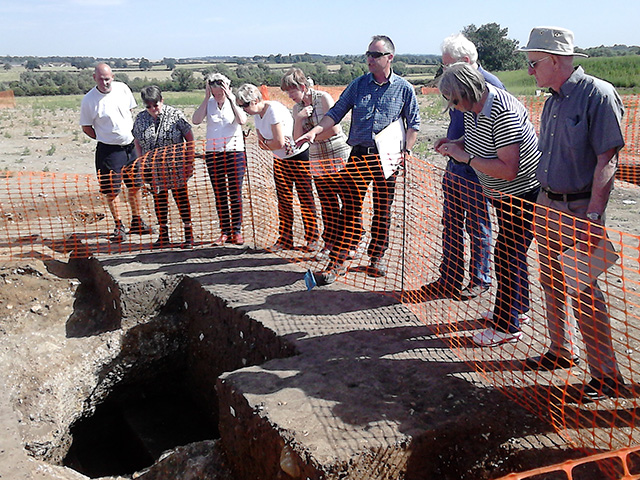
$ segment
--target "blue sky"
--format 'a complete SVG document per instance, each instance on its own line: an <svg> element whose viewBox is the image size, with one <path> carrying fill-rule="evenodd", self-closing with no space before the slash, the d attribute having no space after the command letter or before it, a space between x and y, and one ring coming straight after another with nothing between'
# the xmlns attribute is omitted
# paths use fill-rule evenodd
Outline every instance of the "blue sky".
<svg viewBox="0 0 640 480"><path fill-rule="evenodd" d="M235 55L242 56L297 53L358 54L365 51L369 38L375 34L387 34L394 40L398 53L438 54L442 39L472 23L479 26L493 21L509 29L508 37L525 44L532 26L555 25L573 29L578 47L619 44L640 45L638 22L640 15L640 1L543 0L535 1L460 0L455 2L417 0L375 1L350 0L309 2L286 0L275 2L265 0L217 1L187 0L0 0L2 28L0 32L0 55L131 57L146 57L153 60L168 57L180 58L213 55Z"/></svg>

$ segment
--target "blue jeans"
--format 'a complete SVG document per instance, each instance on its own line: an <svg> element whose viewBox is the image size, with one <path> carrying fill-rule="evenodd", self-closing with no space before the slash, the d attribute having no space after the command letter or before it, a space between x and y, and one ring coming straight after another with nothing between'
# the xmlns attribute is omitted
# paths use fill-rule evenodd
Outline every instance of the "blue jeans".
<svg viewBox="0 0 640 480"><path fill-rule="evenodd" d="M537 199L539 187L518 197L507 197L501 200L496 198L492 200L498 218L499 232L496 242L494 256L497 286L496 296L493 313L493 325L496 330L513 332L520 331L519 314L527 312L530 307L527 253L533 238L533 221L534 203Z"/></svg>
<svg viewBox="0 0 640 480"><path fill-rule="evenodd" d="M491 285L490 265L491 231L491 223L489 215L489 202L483 191L476 174L472 167L449 160L442 182L444 201L442 222L443 226L443 235L442 240L443 258L440 268L440 279L448 288L461 289L464 276L464 235L465 227L471 241L470 250L470 263L469 267L470 285L478 285L487 286Z"/></svg>

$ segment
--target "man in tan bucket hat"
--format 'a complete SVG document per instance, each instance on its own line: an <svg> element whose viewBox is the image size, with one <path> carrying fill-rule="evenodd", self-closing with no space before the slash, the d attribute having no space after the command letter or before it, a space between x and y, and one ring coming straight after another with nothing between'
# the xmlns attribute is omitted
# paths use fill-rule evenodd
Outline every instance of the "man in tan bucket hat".
<svg viewBox="0 0 640 480"><path fill-rule="evenodd" d="M611 327L604 296L595 277L581 292L568 295L562 267L558 257L567 247L591 254L604 236L605 211L613 184L617 165L617 153L625 144L620 122L624 111L619 95L610 83L585 74L582 67L574 68L574 57L587 55L575 52L573 31L557 27L536 27L531 32L527 45L521 49L528 56L528 73L534 76L539 87L549 88L552 95L545 103L541 119L539 147L542 152L537 172L541 187L537 202L535 224L550 341L549 349L543 356L526 359L528 368L536 370L551 370L571 367L579 359L574 328L567 321L565 304L570 298L585 346L586 358L592 378L581 390L585 399L596 399L619 396L624 388L612 344Z"/></svg>

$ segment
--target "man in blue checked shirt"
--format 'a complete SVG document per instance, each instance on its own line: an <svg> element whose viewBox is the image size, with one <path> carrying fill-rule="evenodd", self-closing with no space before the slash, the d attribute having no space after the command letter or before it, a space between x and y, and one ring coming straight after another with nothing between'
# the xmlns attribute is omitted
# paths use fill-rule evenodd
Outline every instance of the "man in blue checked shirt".
<svg viewBox="0 0 640 480"><path fill-rule="evenodd" d="M386 274L386 263L384 257L389 241L390 212L394 197L397 171L385 178L374 138L376 134L398 119L402 119L406 132L403 160L408 157L415 142L420 125L419 108L413 85L391 71L395 50L392 40L388 36L376 35L372 39L365 54L369 72L351 82L334 105L317 126L298 139L296 143L313 142L318 135L340 122L349 111L353 114L347 143L352 147L351 156L345 168L333 176L343 204L338 223L340 237L332 249L328 268L319 275L322 283L332 283L337 276L346 274L349 251L354 249L363 234L361 215L363 202L369 185L373 182L373 214L371 230L371 240L367 252L370 258L368 276L381 277Z"/></svg>

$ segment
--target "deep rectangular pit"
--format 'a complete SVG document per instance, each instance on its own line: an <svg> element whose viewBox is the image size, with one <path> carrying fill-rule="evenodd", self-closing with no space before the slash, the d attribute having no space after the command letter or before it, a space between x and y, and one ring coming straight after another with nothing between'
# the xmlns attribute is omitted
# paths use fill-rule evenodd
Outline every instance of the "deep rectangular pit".
<svg viewBox="0 0 640 480"><path fill-rule="evenodd" d="M228 307L225 302L203 290L196 282L186 279L175 288L159 313L153 319L140 323L124 332L120 354L97 375L104 381L94 389L95 398L88 399L86 404L95 405L95 412L80 419L71 427L72 442L63 464L91 478L131 474L152 466L164 452L192 443L218 439L218 401L215 389L216 379L223 372L266 361L274 356L290 356L294 349L240 311Z"/></svg>

